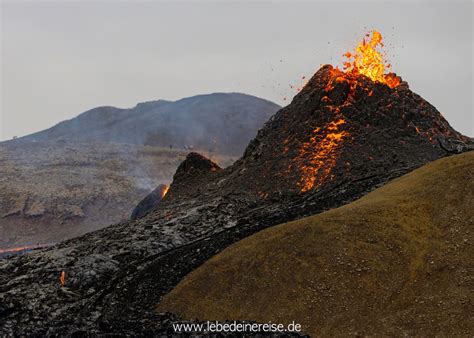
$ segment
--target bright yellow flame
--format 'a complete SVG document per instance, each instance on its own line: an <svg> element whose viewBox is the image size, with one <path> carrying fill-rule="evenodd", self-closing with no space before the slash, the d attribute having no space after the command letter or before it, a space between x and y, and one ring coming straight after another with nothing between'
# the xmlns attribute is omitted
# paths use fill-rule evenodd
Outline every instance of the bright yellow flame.
<svg viewBox="0 0 474 338"><path fill-rule="evenodd" d="M343 55L348 59L344 64L344 70L348 73L360 74L369 78L373 81L383 83L393 88L400 84L400 78L391 73L385 74L386 70L392 66L385 62L382 54L378 49L378 47L383 47L382 36L380 32L374 30L369 41L365 40L371 36L368 33L363 40L356 48L354 53L347 52Z"/></svg>

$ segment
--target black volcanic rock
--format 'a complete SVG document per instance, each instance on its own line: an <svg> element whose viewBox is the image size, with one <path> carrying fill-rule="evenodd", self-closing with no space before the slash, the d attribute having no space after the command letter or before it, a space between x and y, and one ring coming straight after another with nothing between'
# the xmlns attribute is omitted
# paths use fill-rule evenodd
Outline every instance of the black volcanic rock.
<svg viewBox="0 0 474 338"><path fill-rule="evenodd" d="M135 208L132 213L131 218L133 220L143 217L157 207L160 202L165 198L183 198L186 196L191 196L194 194L199 193L199 187L206 184L204 183L211 178L208 176L222 170L218 165L200 154L196 153L189 153L184 161L179 165L173 178L173 193L165 194L168 190L167 185L160 185L140 202Z"/></svg>
<svg viewBox="0 0 474 338"><path fill-rule="evenodd" d="M116 333L132 335L163 332L164 317L154 311L162 296L170 290L188 273L225 247L264 228L336 207L358 198L376 187L425 163L450 154L472 149L471 140L455 131L434 107L412 92L405 82L393 89L363 77L351 78L329 66L323 66L293 101L270 119L247 148L243 157L230 167L221 170L195 153L181 165L166 197L155 209L140 219L115 225L62 243L52 248L3 261L0 265L0 300L3 305L1 333L29 334ZM57 279L62 270L66 272L65 286L61 287Z"/></svg>
<svg viewBox="0 0 474 338"><path fill-rule="evenodd" d="M186 177L202 171L206 172L211 171L216 171L222 169L218 165L213 162L200 154L192 152L193 153L188 154L187 158L181 163L177 169L174 179L177 180L181 179L181 177Z"/></svg>
<svg viewBox="0 0 474 338"><path fill-rule="evenodd" d="M152 210L157 207L158 203L163 199L164 194L168 188L165 184L161 184L149 194L145 198L139 202L132 212L130 217L132 221L136 219L144 216Z"/></svg>
<svg viewBox="0 0 474 338"><path fill-rule="evenodd" d="M199 193L199 188L206 185L213 175L222 171L222 170L216 163L197 153L190 153L184 161L179 166L173 178L172 188L168 198L183 198L186 196L191 196L194 194Z"/></svg>

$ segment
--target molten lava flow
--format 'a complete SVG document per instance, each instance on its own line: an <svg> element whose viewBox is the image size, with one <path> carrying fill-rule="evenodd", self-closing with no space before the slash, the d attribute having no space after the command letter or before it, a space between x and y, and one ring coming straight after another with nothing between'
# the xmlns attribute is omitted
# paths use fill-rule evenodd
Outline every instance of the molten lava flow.
<svg viewBox="0 0 474 338"><path fill-rule="evenodd" d="M53 245L55 244L37 244L33 245L27 245L20 247L15 247L3 249L0 249L0 254L10 253L14 253L24 251L43 248L48 247Z"/></svg>
<svg viewBox="0 0 474 338"><path fill-rule="evenodd" d="M301 147L297 161L305 161L306 163L300 167L301 176L298 185L301 191L305 192L319 186L330 178L331 171L335 167L339 148L343 139L349 134L345 131L340 130L340 126L345 124L345 120L341 118L328 124L324 130L317 128L314 131L314 135L306 142Z"/></svg>
<svg viewBox="0 0 474 338"><path fill-rule="evenodd" d="M60 273L59 282L62 288L63 287L65 286L65 271L63 271Z"/></svg>
<svg viewBox="0 0 474 338"><path fill-rule="evenodd" d="M391 68L391 65L385 61L381 52L377 50L377 47L383 47L381 32L375 31L372 31L372 36L369 41L365 40L371 36L368 33L361 43L356 48L354 53L347 52L343 55L348 59L344 64L344 69L347 74L358 75L363 75L371 79L372 81L382 83L387 85L391 88L397 87L400 83L400 78L392 73L385 74L387 69Z"/></svg>

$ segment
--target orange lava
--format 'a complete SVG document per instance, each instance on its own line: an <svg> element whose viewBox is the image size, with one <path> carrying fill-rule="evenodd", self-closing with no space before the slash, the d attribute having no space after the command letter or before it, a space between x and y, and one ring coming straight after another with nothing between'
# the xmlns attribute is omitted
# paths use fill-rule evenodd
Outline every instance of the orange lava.
<svg viewBox="0 0 474 338"><path fill-rule="evenodd" d="M371 79L372 81L382 83L387 85L391 88L397 87L400 83L400 78L392 73L386 73L386 71L392 67L386 60L385 62L382 52L378 49L383 47L382 36L380 32L373 30L371 35L367 33L365 38L357 46L354 52L347 52L343 55L348 59L344 64L344 71L348 74L359 75L363 75Z"/></svg>
<svg viewBox="0 0 474 338"><path fill-rule="evenodd" d="M65 271L63 271L60 273L59 282L62 288L63 287L65 286Z"/></svg>
<svg viewBox="0 0 474 338"><path fill-rule="evenodd" d="M340 126L345 124L345 120L341 118L335 121L331 121L322 131L319 127L313 131L314 135L307 142L303 143L299 153L298 159L309 159L306 164L300 167L301 175L300 179L297 184L301 191L305 192L319 186L330 178L331 171L335 167L339 149L345 137L349 135L346 131L340 130Z"/></svg>
<svg viewBox="0 0 474 338"><path fill-rule="evenodd" d="M169 186L165 186L162 191L161 193L161 197L163 200L166 195L169 189Z"/></svg>
<svg viewBox="0 0 474 338"><path fill-rule="evenodd" d="M52 245L54 244L37 244L35 245L28 245L20 247L16 247L3 249L0 249L0 254L7 253L11 253L18 252L31 249L37 249L47 247Z"/></svg>

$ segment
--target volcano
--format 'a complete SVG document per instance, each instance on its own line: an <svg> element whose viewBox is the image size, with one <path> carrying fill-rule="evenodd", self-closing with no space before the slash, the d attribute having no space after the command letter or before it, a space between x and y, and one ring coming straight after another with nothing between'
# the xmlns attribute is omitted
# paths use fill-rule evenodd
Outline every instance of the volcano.
<svg viewBox="0 0 474 338"><path fill-rule="evenodd" d="M409 89L408 84L394 74L374 79L353 68L345 71L327 65L320 68L289 105L276 113L264 126L250 143L242 157L230 167L223 169L204 157L193 153L181 164L165 197L141 218L111 226L62 243L48 249L2 261L0 279L2 333L31 334L71 334L80 332L138 334L166 332L174 317L169 314L157 314L155 310L162 296L168 292L187 274L227 246L264 228L314 214L348 203L390 180L438 158L473 149L472 140L454 130L434 107ZM63 286L57 281L63 270L67 274ZM361 69L360 62L354 64Z"/></svg>

